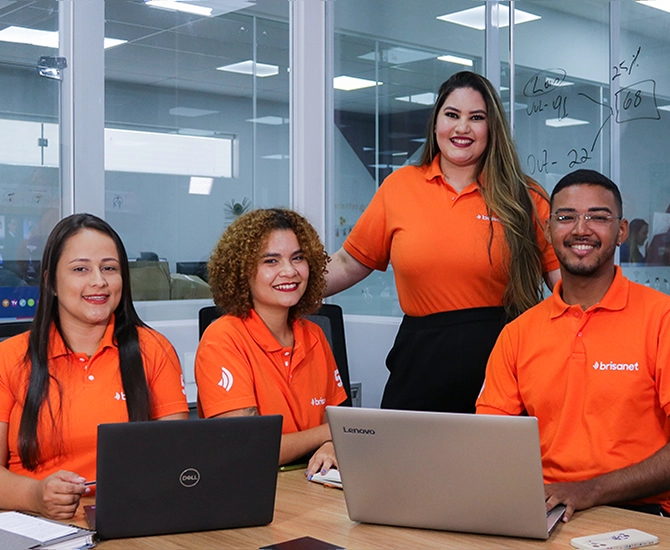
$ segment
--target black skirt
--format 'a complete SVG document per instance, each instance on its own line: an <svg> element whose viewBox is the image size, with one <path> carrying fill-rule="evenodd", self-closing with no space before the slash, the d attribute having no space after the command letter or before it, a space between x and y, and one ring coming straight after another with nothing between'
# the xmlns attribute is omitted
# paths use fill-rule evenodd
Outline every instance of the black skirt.
<svg viewBox="0 0 670 550"><path fill-rule="evenodd" d="M503 307L486 307L437 313L422 317L404 316L393 346L386 360L387 367L390 372L381 403L381 408L447 412L474 413L476 400L483 384L488 357L501 331L508 319Z"/></svg>

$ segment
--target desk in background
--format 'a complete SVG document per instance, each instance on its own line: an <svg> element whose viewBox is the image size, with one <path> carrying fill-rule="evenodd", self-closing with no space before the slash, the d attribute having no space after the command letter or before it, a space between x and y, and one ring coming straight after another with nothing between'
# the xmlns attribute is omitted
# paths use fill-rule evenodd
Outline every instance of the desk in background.
<svg viewBox="0 0 670 550"><path fill-rule="evenodd" d="M218 548L252 550L262 546L304 536L310 536L343 546L349 550L402 549L465 549L480 550L503 549L540 549L549 550L570 548L570 540L574 537L627 528L636 528L659 536L660 544L649 548L670 548L670 519L608 507L600 507L577 513L569 523L559 525L548 541L479 535L354 523L348 519L343 491L307 482L302 471L279 473L274 521L268 526L173 535L104 541L98 546L102 550L185 550ZM86 526L81 506L73 523ZM92 498L85 498L82 503L90 505Z"/></svg>

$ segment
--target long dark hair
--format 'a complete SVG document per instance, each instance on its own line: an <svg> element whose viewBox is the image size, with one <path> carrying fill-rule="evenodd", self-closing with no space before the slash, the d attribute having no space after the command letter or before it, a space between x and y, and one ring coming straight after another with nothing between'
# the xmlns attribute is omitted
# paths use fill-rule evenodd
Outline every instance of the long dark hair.
<svg viewBox="0 0 670 550"><path fill-rule="evenodd" d="M544 220L539 219L531 192L538 194L544 199L549 200L541 186L526 176L522 170L507 121L502 103L494 87L485 77L469 71L462 71L453 75L441 85L430 119L427 130L425 147L419 165L430 165L440 151L435 133L435 127L439 113L448 96L457 89L468 88L479 92L486 104L488 131L487 145L476 166L475 176L491 219L493 213L501 220L505 239L510 253L506 267L509 278L503 297L503 304L510 316L515 316L538 303L542 297L542 268L541 253L536 236L535 223L543 226ZM493 226L490 220L489 257L493 236Z"/></svg>
<svg viewBox="0 0 670 550"><path fill-rule="evenodd" d="M40 461L40 443L36 435L41 411L46 402L55 426L54 414L49 396L50 381L52 377L58 383L56 376L49 370L50 329L54 325L65 343L69 347L66 335L62 331L59 317L58 300L55 294L57 266L67 241L76 234L85 229L98 231L114 240L119 259L122 282L122 292L120 302L114 312L115 318L114 337L119 353L119 362L129 421L150 420L150 407L149 394L140 347L137 326L146 326L139 318L133 306L130 285L130 278L127 255L121 239L111 226L101 219L90 214L75 214L61 220L51 232L46 242L42 259L39 300L29 336L29 344L24 360L31 372L19 429L18 442L19 454L23 467L34 472Z"/></svg>

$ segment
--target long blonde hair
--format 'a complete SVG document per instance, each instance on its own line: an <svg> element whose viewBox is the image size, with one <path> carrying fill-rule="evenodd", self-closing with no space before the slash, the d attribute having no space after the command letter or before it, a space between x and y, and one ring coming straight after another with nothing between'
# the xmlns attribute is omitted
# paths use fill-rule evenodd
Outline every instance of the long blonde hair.
<svg viewBox="0 0 670 550"><path fill-rule="evenodd" d="M480 93L486 106L488 129L488 143L476 166L475 177L485 202L489 219L494 215L501 220L509 254L505 267L509 278L503 297L503 304L509 316L515 316L538 303L542 297L542 270L541 253L536 236L536 222L541 225L531 193L537 193L548 202L548 197L542 188L522 171L501 100L490 82L482 76L468 71L463 71L453 75L441 85L428 127L425 147L420 161L420 165L429 165L440 152L435 133L437 117L448 96L456 89L469 88ZM490 220L489 259L493 237L493 226Z"/></svg>

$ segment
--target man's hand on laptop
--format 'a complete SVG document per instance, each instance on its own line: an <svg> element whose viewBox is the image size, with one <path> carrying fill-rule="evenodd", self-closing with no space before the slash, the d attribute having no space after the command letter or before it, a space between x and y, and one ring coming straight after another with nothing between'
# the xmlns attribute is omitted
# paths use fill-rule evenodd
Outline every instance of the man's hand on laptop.
<svg viewBox="0 0 670 550"><path fill-rule="evenodd" d="M587 481L558 483L545 485L545 492L546 506L547 512L560 504L566 505L566 511L562 519L563 523L569 521L576 510L582 510L590 508L596 505L594 486L593 480L585 480Z"/></svg>

